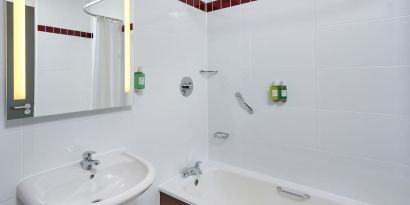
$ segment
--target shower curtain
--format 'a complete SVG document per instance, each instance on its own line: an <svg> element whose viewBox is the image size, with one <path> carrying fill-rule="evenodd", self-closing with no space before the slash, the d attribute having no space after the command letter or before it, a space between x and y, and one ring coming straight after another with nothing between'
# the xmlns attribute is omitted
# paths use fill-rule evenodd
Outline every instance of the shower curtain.
<svg viewBox="0 0 410 205"><path fill-rule="evenodd" d="M93 109L98 109L110 107L117 107L127 105L127 96L124 92L124 66L123 47L124 41L122 29L122 23L111 22L103 19L97 19L96 21L94 50L93 75L93 86L92 90L93 95L92 104Z"/></svg>

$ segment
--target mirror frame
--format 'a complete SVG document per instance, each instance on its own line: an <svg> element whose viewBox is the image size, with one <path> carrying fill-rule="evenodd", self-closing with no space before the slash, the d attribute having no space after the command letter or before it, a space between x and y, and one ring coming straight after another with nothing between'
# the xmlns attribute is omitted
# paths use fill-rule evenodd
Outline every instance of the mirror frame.
<svg viewBox="0 0 410 205"><path fill-rule="evenodd" d="M35 7L26 4L26 0L3 0L5 3L5 25L6 33L5 37L6 59L6 100L7 120L10 120L35 117L34 107L35 83L35 43L36 22ZM124 92L132 94L133 80L132 76L133 54L133 40L132 36L133 24L133 0L124 0L124 70ZM20 58L23 58L25 62L24 73L20 75L22 82L20 85L24 85L25 96L24 94L22 98L16 98L15 91L17 79L15 75L16 71L15 70L16 59ZM23 47L25 55L15 58L17 56L14 53L16 45L14 39L23 36ZM22 24L25 24L20 29L24 28L24 35L15 35L16 27ZM13 14L21 15L19 21L15 22L19 17ZM77 112L91 111L94 109L88 110L80 110ZM24 12L21 11L23 5L25 7ZM126 106L132 106L132 103ZM109 109L109 107L101 109ZM21 24L14 24L19 22ZM131 26L126 26L128 24Z"/></svg>

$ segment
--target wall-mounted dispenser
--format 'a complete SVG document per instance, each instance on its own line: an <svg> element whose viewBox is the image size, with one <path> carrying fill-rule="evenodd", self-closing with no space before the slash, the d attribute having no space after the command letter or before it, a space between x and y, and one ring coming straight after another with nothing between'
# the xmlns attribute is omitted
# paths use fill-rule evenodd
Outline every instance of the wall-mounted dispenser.
<svg viewBox="0 0 410 205"><path fill-rule="evenodd" d="M143 70L142 66L141 65L138 69L138 71L134 73L134 88L136 91L145 89L145 75L142 70Z"/></svg>
<svg viewBox="0 0 410 205"><path fill-rule="evenodd" d="M274 80L270 88L270 96L272 100L272 101L277 102L281 101L280 100L280 95L279 97L280 93L279 94L280 90L280 86L278 84L277 86Z"/></svg>
<svg viewBox="0 0 410 205"><path fill-rule="evenodd" d="M281 102L285 103L286 101L287 103L287 97L288 93L287 91L287 87L282 80L279 84L274 83L276 82L274 80L271 86L270 85L269 96L271 97L272 101L276 103Z"/></svg>
<svg viewBox="0 0 410 205"><path fill-rule="evenodd" d="M280 90L280 101L283 102L287 102L287 87L283 82L282 80L279 86Z"/></svg>

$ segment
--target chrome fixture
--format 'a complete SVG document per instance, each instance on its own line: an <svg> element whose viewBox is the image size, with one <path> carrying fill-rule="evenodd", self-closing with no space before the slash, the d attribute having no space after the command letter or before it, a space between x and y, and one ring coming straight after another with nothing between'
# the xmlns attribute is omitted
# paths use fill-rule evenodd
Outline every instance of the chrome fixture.
<svg viewBox="0 0 410 205"><path fill-rule="evenodd" d="M212 74L210 73L214 74L218 73L218 70L200 70L200 73L208 74Z"/></svg>
<svg viewBox="0 0 410 205"><path fill-rule="evenodd" d="M310 195L302 193L297 193L294 191L285 190L285 189L279 186L277 188L278 193L284 196L290 197L300 200L308 200L310 197Z"/></svg>
<svg viewBox="0 0 410 205"><path fill-rule="evenodd" d="M31 104L27 104L29 103L25 104L24 106L16 106L12 108L15 110L20 110L24 109L24 113L25 115L29 115L31 112L31 108L32 108Z"/></svg>
<svg viewBox="0 0 410 205"><path fill-rule="evenodd" d="M197 161L195 164L195 166L193 167L184 168L182 172L183 179L184 178L186 178L190 176L198 176L202 174L202 171L200 165L202 163L201 161Z"/></svg>
<svg viewBox="0 0 410 205"><path fill-rule="evenodd" d="M99 165L100 163L100 161L98 160L94 160L92 159L92 155L96 153L95 151L87 151L82 154L83 159L80 164L81 164L82 169L87 170L92 170L94 167Z"/></svg>
<svg viewBox="0 0 410 205"><path fill-rule="evenodd" d="M249 114L253 114L254 112L252 108L246 103L241 93L240 92L236 92L235 96L236 96L241 103Z"/></svg>
<svg viewBox="0 0 410 205"><path fill-rule="evenodd" d="M194 86L193 81L190 77L184 77L181 82L180 84L180 88L181 94L185 97L187 97L191 95L193 91Z"/></svg>
<svg viewBox="0 0 410 205"><path fill-rule="evenodd" d="M93 0L90 2L85 4L83 8L83 11L87 14L94 17L100 18L113 22L122 22L124 21L119 19L103 16L91 13L88 9L91 7L104 1L105 0Z"/></svg>
<svg viewBox="0 0 410 205"><path fill-rule="evenodd" d="M216 132L212 135L216 138L221 139L225 139L225 140L229 138L230 134L222 132Z"/></svg>

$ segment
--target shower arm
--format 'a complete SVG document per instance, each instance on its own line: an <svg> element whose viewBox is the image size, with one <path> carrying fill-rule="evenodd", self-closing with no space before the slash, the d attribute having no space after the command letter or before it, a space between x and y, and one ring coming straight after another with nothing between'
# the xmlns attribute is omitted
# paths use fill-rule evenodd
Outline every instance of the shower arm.
<svg viewBox="0 0 410 205"><path fill-rule="evenodd" d="M88 11L87 9L92 6L96 4L100 3L105 0L95 0L91 2L84 5L83 11L87 14L94 17L99 18L100 18L111 21L116 22L123 22L123 20L113 18L99 15L94 14Z"/></svg>

